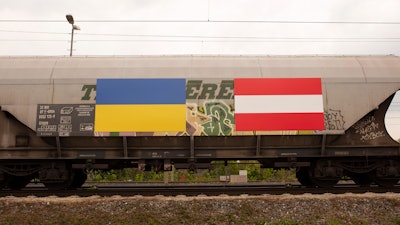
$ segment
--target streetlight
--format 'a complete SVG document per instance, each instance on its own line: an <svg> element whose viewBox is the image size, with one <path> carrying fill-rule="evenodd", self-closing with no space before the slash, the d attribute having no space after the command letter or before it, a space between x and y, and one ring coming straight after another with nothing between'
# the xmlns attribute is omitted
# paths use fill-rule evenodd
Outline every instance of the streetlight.
<svg viewBox="0 0 400 225"><path fill-rule="evenodd" d="M80 30L80 27L76 25L74 25L74 20L72 15L68 14L66 16L67 21L72 25L71 40L70 56L70 57L72 56L73 46L73 42L74 30Z"/></svg>

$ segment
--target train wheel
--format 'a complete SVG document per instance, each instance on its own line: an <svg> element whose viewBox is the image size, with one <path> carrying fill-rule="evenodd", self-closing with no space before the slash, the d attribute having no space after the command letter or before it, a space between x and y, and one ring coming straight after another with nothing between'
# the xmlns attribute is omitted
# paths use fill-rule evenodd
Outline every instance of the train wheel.
<svg viewBox="0 0 400 225"><path fill-rule="evenodd" d="M355 183L356 184L364 187L369 186L373 183L373 180L370 174L368 173L353 173L355 174L351 174L350 176Z"/></svg>
<svg viewBox="0 0 400 225"><path fill-rule="evenodd" d="M24 176L20 176L6 175L5 184L6 187L14 190L18 190L23 188L29 183L31 179L28 177Z"/></svg>
<svg viewBox="0 0 400 225"><path fill-rule="evenodd" d="M301 167L297 169L296 173L296 177L300 183L301 185L309 187L314 185L310 177L309 168L307 167Z"/></svg>
<svg viewBox="0 0 400 225"><path fill-rule="evenodd" d="M54 166L54 168L46 168L39 172L39 177L40 181L44 184L46 188L53 190L69 189L68 188L73 180L73 170L67 168L61 164L58 165L58 167Z"/></svg>
<svg viewBox="0 0 400 225"><path fill-rule="evenodd" d="M331 161L317 160L319 161L314 162L310 168L310 179L313 184L319 187L328 188L332 187L336 185L340 179L342 175L342 169L335 167Z"/></svg>
<svg viewBox="0 0 400 225"><path fill-rule="evenodd" d="M400 161L391 160L381 164L373 173L372 177L375 183L381 186L386 187L392 187L398 183L400 179Z"/></svg>
<svg viewBox="0 0 400 225"><path fill-rule="evenodd" d="M44 184L48 189L53 190L72 189L76 189L81 187L85 182L87 178L87 176L84 172L83 170L70 170L69 172L68 170L68 175L62 179L57 180L53 180L43 181Z"/></svg>
<svg viewBox="0 0 400 225"><path fill-rule="evenodd" d="M6 185L5 178L5 174L2 172L0 172L0 189L3 189Z"/></svg>
<svg viewBox="0 0 400 225"><path fill-rule="evenodd" d="M389 187L392 187L399 183L399 178L381 178L375 177L374 179L375 183L379 185L379 186L391 188Z"/></svg>
<svg viewBox="0 0 400 225"><path fill-rule="evenodd" d="M73 173L73 178L71 183L68 188L71 189L75 189L79 188L85 183L87 178L87 174L82 170L74 170Z"/></svg>

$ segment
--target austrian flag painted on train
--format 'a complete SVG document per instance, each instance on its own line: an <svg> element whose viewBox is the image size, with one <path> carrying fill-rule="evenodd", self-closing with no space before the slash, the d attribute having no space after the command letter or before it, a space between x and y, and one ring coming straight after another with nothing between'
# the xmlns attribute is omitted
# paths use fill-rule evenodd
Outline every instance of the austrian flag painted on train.
<svg viewBox="0 0 400 225"><path fill-rule="evenodd" d="M186 79L97 79L97 91L95 111L95 132L151 132L186 131Z"/></svg>
<svg viewBox="0 0 400 225"><path fill-rule="evenodd" d="M234 82L235 116L236 126L236 131L258 131L281 130L324 130L324 124L323 102L321 80L320 78L236 78Z"/></svg>

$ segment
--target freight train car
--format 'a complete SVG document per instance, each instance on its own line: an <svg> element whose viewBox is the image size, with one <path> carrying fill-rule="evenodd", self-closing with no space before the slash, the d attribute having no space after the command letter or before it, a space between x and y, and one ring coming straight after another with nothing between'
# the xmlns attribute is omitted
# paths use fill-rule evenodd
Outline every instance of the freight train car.
<svg viewBox="0 0 400 225"><path fill-rule="evenodd" d="M131 167L168 171L173 167L192 170L209 167L212 160L258 160L263 167L280 168L297 168L297 178L304 186L333 186L344 176L351 177L357 184L366 185L374 183L384 186L392 186L400 180L400 146L386 130L385 115L396 91L400 89L400 58L393 56L360 56L334 57L300 56L296 57L244 56L139 56L135 57L1 57L0 63L0 186L17 189L23 187L33 178L37 178L49 188L78 188L85 182L87 169L110 169Z"/></svg>

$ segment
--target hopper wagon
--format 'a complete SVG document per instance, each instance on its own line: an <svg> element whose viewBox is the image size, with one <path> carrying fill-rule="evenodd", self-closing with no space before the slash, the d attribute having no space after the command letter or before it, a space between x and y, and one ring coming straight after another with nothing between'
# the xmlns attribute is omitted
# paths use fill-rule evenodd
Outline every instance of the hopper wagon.
<svg viewBox="0 0 400 225"><path fill-rule="evenodd" d="M20 189L35 178L51 189L80 187L87 178L85 171L92 169L106 170L132 167L147 170L167 171L173 168L194 170L208 168L213 160L256 160L265 168L296 168L296 175L300 183L307 186L331 187L346 175L360 185L375 183L384 186L394 186L400 179L400 145L390 131L387 117L389 108L395 108L394 95L400 88L400 58L395 56L137 56L133 57L0 57L0 188ZM400 111L391 110L392 118L400 117Z"/></svg>

